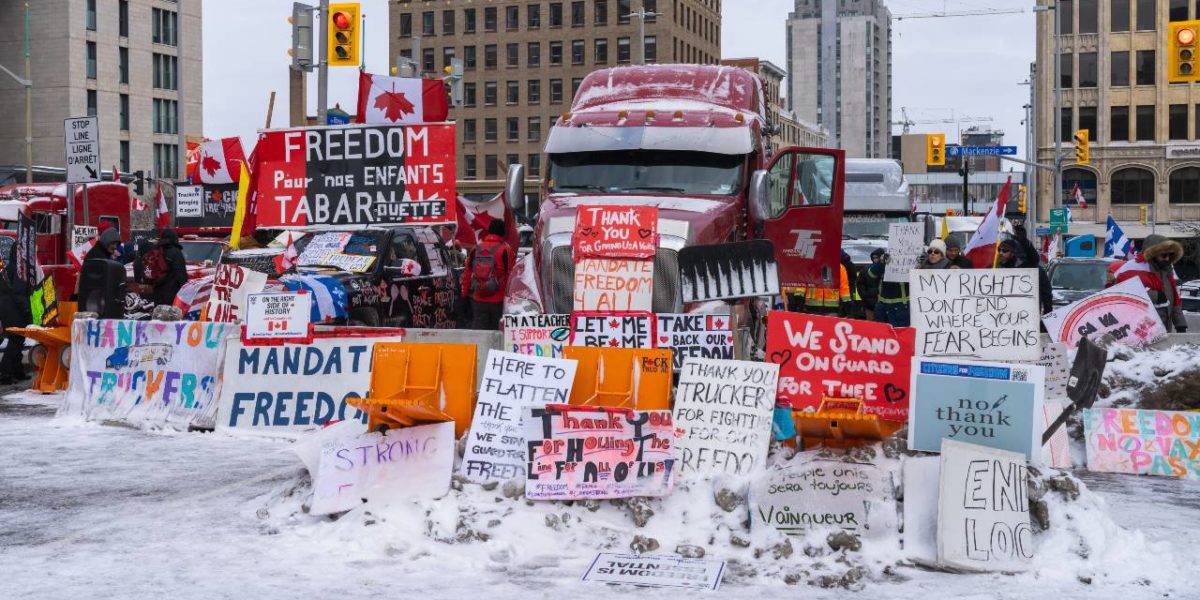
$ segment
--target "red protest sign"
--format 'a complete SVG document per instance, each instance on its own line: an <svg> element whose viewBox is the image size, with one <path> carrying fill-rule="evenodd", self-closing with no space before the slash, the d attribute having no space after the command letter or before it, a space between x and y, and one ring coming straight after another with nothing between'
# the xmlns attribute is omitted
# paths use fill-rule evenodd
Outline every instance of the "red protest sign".
<svg viewBox="0 0 1200 600"><path fill-rule="evenodd" d="M581 205L578 210L573 241L574 260L599 257L616 258L649 258L654 256L657 240L657 230L658 212L656 207L636 206L609 206Z"/></svg>
<svg viewBox="0 0 1200 600"><path fill-rule="evenodd" d="M910 328L895 329L887 324L778 311L773 311L768 315L767 361L780 364L778 398L799 410L817 410L823 397L863 399L866 413L891 421L906 421L908 412L911 361L915 343L915 331Z"/></svg>

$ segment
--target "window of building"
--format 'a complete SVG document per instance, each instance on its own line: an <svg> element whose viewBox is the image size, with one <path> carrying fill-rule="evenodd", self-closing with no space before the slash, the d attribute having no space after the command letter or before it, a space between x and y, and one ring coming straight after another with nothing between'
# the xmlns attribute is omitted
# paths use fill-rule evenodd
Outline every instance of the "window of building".
<svg viewBox="0 0 1200 600"><path fill-rule="evenodd" d="M1074 133L1073 120L1073 109L1069 107L1065 107L1061 109L1060 134L1061 141L1072 141Z"/></svg>
<svg viewBox="0 0 1200 600"><path fill-rule="evenodd" d="M402 13L399 18L400 37L411 37L412 33L412 13Z"/></svg>
<svg viewBox="0 0 1200 600"><path fill-rule="evenodd" d="M118 33L120 37L129 37L129 4L128 0L119 0L118 5Z"/></svg>
<svg viewBox="0 0 1200 600"><path fill-rule="evenodd" d="M153 132L157 134L178 134L178 104L176 100L158 99L153 99L152 109Z"/></svg>
<svg viewBox="0 0 1200 600"><path fill-rule="evenodd" d="M95 90L87 90L86 98L87 104L87 116L95 116L98 112L98 92Z"/></svg>
<svg viewBox="0 0 1200 600"><path fill-rule="evenodd" d="M493 81L489 81L484 83L484 106L495 106L497 103L497 92L498 94L497 82Z"/></svg>
<svg viewBox="0 0 1200 600"><path fill-rule="evenodd" d="M608 21L608 5L607 0L594 0L593 21L595 26L606 26Z"/></svg>
<svg viewBox="0 0 1200 600"><path fill-rule="evenodd" d="M1088 169L1078 168L1068 168L1063 170L1062 183L1062 200L1063 204L1073 202L1073 192L1075 185L1079 187L1081 193L1088 202L1095 204L1097 188L1096 181L1096 174Z"/></svg>
<svg viewBox="0 0 1200 600"><path fill-rule="evenodd" d="M1136 141L1154 141L1156 138L1155 133L1155 105L1136 106Z"/></svg>
<svg viewBox="0 0 1200 600"><path fill-rule="evenodd" d="M435 13L432 11L427 11L422 13L422 34L425 36L431 36L435 35Z"/></svg>
<svg viewBox="0 0 1200 600"><path fill-rule="evenodd" d="M644 61L647 63L653 63L657 61L657 45L656 36L652 35L644 36Z"/></svg>
<svg viewBox="0 0 1200 600"><path fill-rule="evenodd" d="M97 79L97 47L95 42L88 41L90 42L86 42L86 75L88 79Z"/></svg>
<svg viewBox="0 0 1200 600"><path fill-rule="evenodd" d="M126 140L122 140L119 145L120 159L120 168L122 172L127 173L131 172L132 170L130 166L131 161L130 158L130 142Z"/></svg>
<svg viewBox="0 0 1200 600"><path fill-rule="evenodd" d="M527 141L532 142L539 142L541 139L541 117L528 117L527 122Z"/></svg>
<svg viewBox="0 0 1200 600"><path fill-rule="evenodd" d="M574 40L572 43L572 65L583 65L585 62L585 40Z"/></svg>
<svg viewBox="0 0 1200 600"><path fill-rule="evenodd" d="M1130 79L1129 76L1129 51L1113 51L1110 56L1110 85L1114 87L1122 87L1129 86Z"/></svg>
<svg viewBox="0 0 1200 600"><path fill-rule="evenodd" d="M455 57L455 47L446 47L442 49L443 58L442 62L443 66L451 66L452 62Z"/></svg>
<svg viewBox="0 0 1200 600"><path fill-rule="evenodd" d="M527 82L527 100L530 105L535 105L540 103L540 99L541 81L537 79L532 79Z"/></svg>
<svg viewBox="0 0 1200 600"><path fill-rule="evenodd" d="M484 141L490 143L494 143L498 141L498 123L496 118L485 118L484 137Z"/></svg>
<svg viewBox="0 0 1200 600"><path fill-rule="evenodd" d="M562 65L563 61L563 45L561 41L551 41L549 44L549 64L552 66Z"/></svg>
<svg viewBox="0 0 1200 600"><path fill-rule="evenodd" d="M463 86L464 96L464 107L473 107L476 105L477 97L477 92L476 83L472 82L465 82Z"/></svg>
<svg viewBox="0 0 1200 600"><path fill-rule="evenodd" d="M1074 55L1070 53L1065 53L1060 55L1060 63L1059 67L1060 85L1064 89L1073 87L1074 61Z"/></svg>
<svg viewBox="0 0 1200 600"><path fill-rule="evenodd" d="M464 70L472 70L476 69L477 63L477 52L476 47L472 45L464 46Z"/></svg>
<svg viewBox="0 0 1200 600"><path fill-rule="evenodd" d="M1135 167L1127 167L1114 172L1110 180L1110 198L1112 204L1150 204L1154 202L1155 196L1155 185L1153 173L1146 169Z"/></svg>
<svg viewBox="0 0 1200 600"><path fill-rule="evenodd" d="M514 153L507 153L506 156L506 166L511 166L517 164L519 164L520 160L519 155Z"/></svg>
<svg viewBox="0 0 1200 600"><path fill-rule="evenodd" d="M626 37L620 37L617 41L618 50L617 55L617 62L622 64L629 63L631 59L630 42L630 38Z"/></svg>
<svg viewBox="0 0 1200 600"><path fill-rule="evenodd" d="M1097 108L1093 106L1082 106L1077 108L1077 116L1078 120L1077 129L1087 129L1089 132L1089 140L1100 140L1097 127Z"/></svg>
<svg viewBox="0 0 1200 600"><path fill-rule="evenodd" d="M505 6L506 20L506 31L514 31L519 29L520 15L520 6Z"/></svg>
<svg viewBox="0 0 1200 600"><path fill-rule="evenodd" d="M537 153L528 154L528 160L527 171L531 177L539 177L540 173L541 155Z"/></svg>
<svg viewBox="0 0 1200 600"><path fill-rule="evenodd" d="M1110 11L1110 32L1125 32L1129 30L1130 18L1130 0L1111 0Z"/></svg>
<svg viewBox="0 0 1200 600"><path fill-rule="evenodd" d="M97 9L96 4L96 0L87 0L86 13L86 28L91 31L96 31L97 25L97 17L96 13Z"/></svg>
<svg viewBox="0 0 1200 600"><path fill-rule="evenodd" d="M442 10L442 29L443 35L454 35L456 26L455 17L455 10Z"/></svg>
<svg viewBox="0 0 1200 600"><path fill-rule="evenodd" d="M156 143L153 147L154 157L154 175L160 178L169 179L178 177L178 146L175 144L160 144Z"/></svg>
<svg viewBox="0 0 1200 600"><path fill-rule="evenodd" d="M1170 0L1168 10L1168 20L1171 22L1188 20L1189 4L1190 0Z"/></svg>
<svg viewBox="0 0 1200 600"><path fill-rule="evenodd" d="M118 54L119 62L118 66L119 72L119 83L124 84L129 84L129 49L126 47L118 47Z"/></svg>
<svg viewBox="0 0 1200 600"><path fill-rule="evenodd" d="M563 7L561 2L553 2L549 4L549 27L562 27L563 23Z"/></svg>
<svg viewBox="0 0 1200 600"><path fill-rule="evenodd" d="M606 38L598 38L594 40L594 63L597 65L605 65L608 61L608 47Z"/></svg>
<svg viewBox="0 0 1200 600"><path fill-rule="evenodd" d="M551 104L558 104L562 103L563 97L563 83L562 79L551 79L549 82L549 100Z"/></svg>
<svg viewBox="0 0 1200 600"><path fill-rule="evenodd" d="M1093 88L1098 86L1098 61L1096 52L1082 52L1078 54L1079 64L1078 87L1083 88Z"/></svg>
<svg viewBox="0 0 1200 600"><path fill-rule="evenodd" d="M129 131L130 116L129 112L130 110L129 94L119 94L119 115L120 131Z"/></svg>
<svg viewBox="0 0 1200 600"><path fill-rule="evenodd" d="M1129 141L1129 107L1125 106L1112 106L1110 109L1110 116L1109 137L1110 141Z"/></svg>
<svg viewBox="0 0 1200 600"><path fill-rule="evenodd" d="M1136 84L1140 86L1145 85L1150 86L1155 85L1155 50L1138 50L1136 56Z"/></svg>
<svg viewBox="0 0 1200 600"><path fill-rule="evenodd" d="M1189 138L1188 133L1188 105L1184 104L1173 104L1168 106L1168 136L1170 140L1186 140Z"/></svg>
<svg viewBox="0 0 1200 600"><path fill-rule="evenodd" d="M174 90L178 89L177 68L177 57L163 54L154 53L152 59L153 88Z"/></svg>
<svg viewBox="0 0 1200 600"><path fill-rule="evenodd" d="M1200 168L1194 167L1184 167L1172 171L1169 176L1169 202L1173 204L1184 203L1200 203Z"/></svg>
<svg viewBox="0 0 1200 600"><path fill-rule="evenodd" d="M1078 4L1078 33L1083 34L1093 34L1098 32L1098 6L1099 0L1077 0Z"/></svg>
<svg viewBox="0 0 1200 600"><path fill-rule="evenodd" d="M496 155L490 154L484 156L485 160L484 175L485 179L493 180L498 178L498 163Z"/></svg>
<svg viewBox="0 0 1200 600"><path fill-rule="evenodd" d="M477 157L474 155L466 155L464 158L464 179L475 179L477 176Z"/></svg>
<svg viewBox="0 0 1200 600"><path fill-rule="evenodd" d="M497 66L497 45L493 44L485 45L485 56L484 60L486 69L495 69Z"/></svg>
<svg viewBox="0 0 1200 600"><path fill-rule="evenodd" d="M464 9L464 33L476 33L476 9L472 8Z"/></svg>
<svg viewBox="0 0 1200 600"><path fill-rule="evenodd" d="M436 69L435 61L436 59L435 48L422 48L422 70L427 73L433 73Z"/></svg>
<svg viewBox="0 0 1200 600"><path fill-rule="evenodd" d="M477 121L474 119L463 119L463 139L464 143L473 143L476 141L477 131Z"/></svg>
<svg viewBox="0 0 1200 600"><path fill-rule="evenodd" d="M1150 31L1156 29L1156 0L1137 0L1136 7L1136 29L1142 31Z"/></svg>
<svg viewBox="0 0 1200 600"><path fill-rule="evenodd" d="M520 141L519 123L521 119L518 117L508 117L506 120L506 141L511 142L516 142Z"/></svg>
<svg viewBox="0 0 1200 600"><path fill-rule="evenodd" d="M539 67L541 63L541 46L540 42L529 42L527 45L527 63L529 67Z"/></svg>
<svg viewBox="0 0 1200 600"><path fill-rule="evenodd" d="M529 29L539 29L541 25L541 8L540 4L531 4L527 6L527 25Z"/></svg>
<svg viewBox="0 0 1200 600"><path fill-rule="evenodd" d="M497 22L498 16L496 7L486 7L484 10L484 32L497 32Z"/></svg>
<svg viewBox="0 0 1200 600"><path fill-rule="evenodd" d="M657 4L656 0L643 0L643 9L648 13L655 13L655 16L647 15L645 21L647 23L652 23L656 22L657 12Z"/></svg>
<svg viewBox="0 0 1200 600"><path fill-rule="evenodd" d="M632 11L630 0L617 0L618 24L626 24L630 23L630 15Z"/></svg>
<svg viewBox="0 0 1200 600"><path fill-rule="evenodd" d="M508 43L506 46L506 66L510 68L515 68L519 66L519 43Z"/></svg>
<svg viewBox="0 0 1200 600"><path fill-rule="evenodd" d="M576 96L579 89L582 83L583 78L573 78L571 83L571 87L572 99Z"/></svg>
<svg viewBox="0 0 1200 600"><path fill-rule="evenodd" d="M519 94L520 82L517 80L510 80L506 82L506 103L510 105L514 105L519 103Z"/></svg>
<svg viewBox="0 0 1200 600"><path fill-rule="evenodd" d="M571 21L572 27L584 27L586 23L585 13L586 15L585 4L583 1L573 1L571 7Z"/></svg>

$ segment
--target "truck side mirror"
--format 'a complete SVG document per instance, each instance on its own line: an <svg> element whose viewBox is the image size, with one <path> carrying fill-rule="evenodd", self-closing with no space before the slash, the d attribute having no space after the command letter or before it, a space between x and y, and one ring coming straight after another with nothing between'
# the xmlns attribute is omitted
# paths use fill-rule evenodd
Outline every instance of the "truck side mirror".
<svg viewBox="0 0 1200 600"><path fill-rule="evenodd" d="M770 216L768 181L768 172L765 170L758 170L752 173L750 184L749 193L749 207L756 221L761 222L767 220Z"/></svg>
<svg viewBox="0 0 1200 600"><path fill-rule="evenodd" d="M525 198L524 191L524 166L520 164L510 164L506 171L506 180L504 189L505 197L505 201L511 210L515 212L522 210Z"/></svg>

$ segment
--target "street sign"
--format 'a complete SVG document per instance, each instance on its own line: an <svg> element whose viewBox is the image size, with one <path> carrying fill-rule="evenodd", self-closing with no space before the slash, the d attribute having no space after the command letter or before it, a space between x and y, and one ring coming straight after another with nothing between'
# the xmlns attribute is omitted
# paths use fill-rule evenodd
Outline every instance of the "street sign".
<svg viewBox="0 0 1200 600"><path fill-rule="evenodd" d="M64 131L67 183L91 183L100 181L100 158L99 139L100 135L97 116L65 118Z"/></svg>
<svg viewBox="0 0 1200 600"><path fill-rule="evenodd" d="M1035 230L1035 234L1039 236L1047 236L1052 234L1052 229L1045 227L1037 227Z"/></svg>
<svg viewBox="0 0 1200 600"><path fill-rule="evenodd" d="M1018 154L1016 146L947 146L947 156L1009 156Z"/></svg>
<svg viewBox="0 0 1200 600"><path fill-rule="evenodd" d="M1049 226L1053 233L1058 234L1066 234L1068 227L1068 212L1066 208L1051 208L1049 215Z"/></svg>
<svg viewBox="0 0 1200 600"><path fill-rule="evenodd" d="M336 107L327 110L327 125L347 125L351 123L351 115Z"/></svg>

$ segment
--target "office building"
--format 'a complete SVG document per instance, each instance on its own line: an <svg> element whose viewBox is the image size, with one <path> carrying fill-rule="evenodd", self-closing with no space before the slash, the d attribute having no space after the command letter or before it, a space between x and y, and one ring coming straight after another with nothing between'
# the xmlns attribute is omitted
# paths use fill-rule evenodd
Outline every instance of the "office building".
<svg viewBox="0 0 1200 600"><path fill-rule="evenodd" d="M720 64L744 68L758 75L764 82L767 110L767 122L777 126L778 130L774 135L772 141L776 147L790 146L823 147L828 145L828 133L822 128L811 123L800 120L787 108L782 92L783 81L787 73L783 69L768 61L755 58L722 59Z"/></svg>

